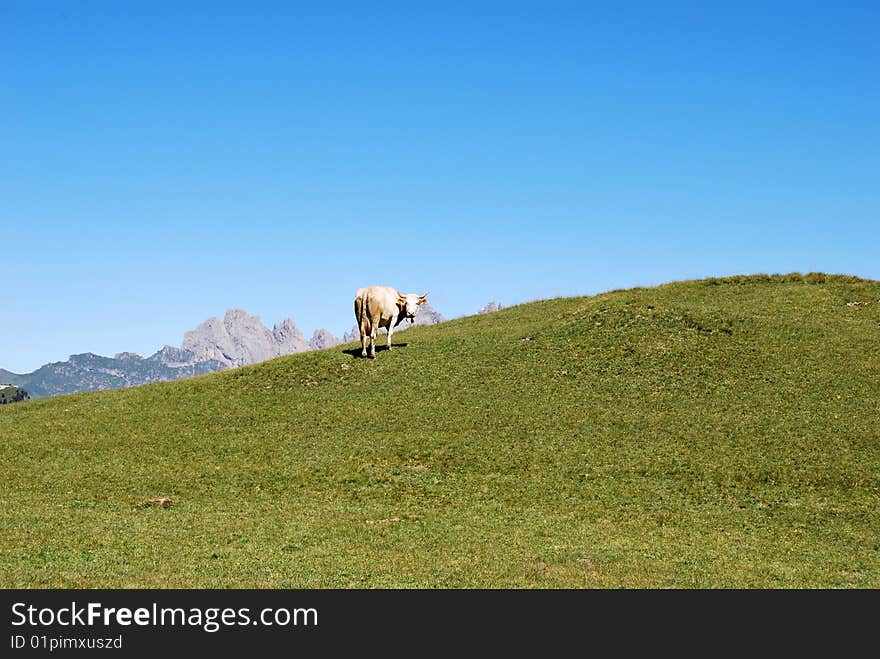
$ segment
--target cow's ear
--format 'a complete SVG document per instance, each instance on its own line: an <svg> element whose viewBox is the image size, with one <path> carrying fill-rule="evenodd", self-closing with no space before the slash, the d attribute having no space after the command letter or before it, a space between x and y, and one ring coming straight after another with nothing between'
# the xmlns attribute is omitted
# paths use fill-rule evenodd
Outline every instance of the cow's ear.
<svg viewBox="0 0 880 659"><path fill-rule="evenodd" d="M405 305L406 303L406 297L402 295L398 295L397 302L398 305Z"/></svg>
<svg viewBox="0 0 880 659"><path fill-rule="evenodd" d="M427 303L427 299L428 293L423 294L425 295L420 296L418 303L419 305L423 305Z"/></svg>

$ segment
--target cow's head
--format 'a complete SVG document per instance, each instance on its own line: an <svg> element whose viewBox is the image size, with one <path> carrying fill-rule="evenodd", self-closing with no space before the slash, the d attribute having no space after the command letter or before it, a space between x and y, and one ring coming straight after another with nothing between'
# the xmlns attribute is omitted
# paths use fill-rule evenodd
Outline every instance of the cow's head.
<svg viewBox="0 0 880 659"><path fill-rule="evenodd" d="M414 322L414 318L419 306L423 305L427 303L427 298L428 292L423 295L413 294L399 295L398 297L397 304L406 317L412 322Z"/></svg>

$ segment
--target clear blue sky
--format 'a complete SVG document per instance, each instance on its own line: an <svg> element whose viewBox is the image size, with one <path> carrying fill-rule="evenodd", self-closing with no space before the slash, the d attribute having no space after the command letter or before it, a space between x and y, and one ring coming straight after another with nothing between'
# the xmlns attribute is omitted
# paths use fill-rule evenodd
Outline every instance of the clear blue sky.
<svg viewBox="0 0 880 659"><path fill-rule="evenodd" d="M505 304L690 278L756 272L827 271L880 279L880 6L877 2L493 3L48 2L0 0L0 251L4 268L0 300L0 367L22 373L77 352L154 351L166 343L179 346L183 332L234 305L259 315L268 326L291 315L308 337L320 325L339 335L353 325L352 299L359 286L380 283L419 293L429 290L435 307L449 317L470 314L491 299Z"/></svg>

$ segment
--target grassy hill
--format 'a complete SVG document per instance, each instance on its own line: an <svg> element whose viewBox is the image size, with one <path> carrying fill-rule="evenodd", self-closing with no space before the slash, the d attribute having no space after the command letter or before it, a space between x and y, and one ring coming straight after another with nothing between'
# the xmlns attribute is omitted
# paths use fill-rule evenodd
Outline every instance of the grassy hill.
<svg viewBox="0 0 880 659"><path fill-rule="evenodd" d="M369 362L346 352L353 344L183 381L33 401L0 408L5 503L0 510L0 587L880 587L880 282L814 274L714 279L532 303L401 333L402 346ZM152 497L170 497L170 509L145 505Z"/></svg>

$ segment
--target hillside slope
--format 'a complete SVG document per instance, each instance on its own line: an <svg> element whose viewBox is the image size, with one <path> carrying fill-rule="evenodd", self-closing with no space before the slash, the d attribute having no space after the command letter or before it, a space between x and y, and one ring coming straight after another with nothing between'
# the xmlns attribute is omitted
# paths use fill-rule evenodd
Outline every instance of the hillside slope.
<svg viewBox="0 0 880 659"><path fill-rule="evenodd" d="M351 344L182 381L40 400L0 407L0 451L7 503L0 511L0 587L880 587L880 356L880 282L818 274L708 280L542 301L407 331L393 352L379 351L376 361L358 359ZM168 509L144 504L159 495L174 500Z"/></svg>

